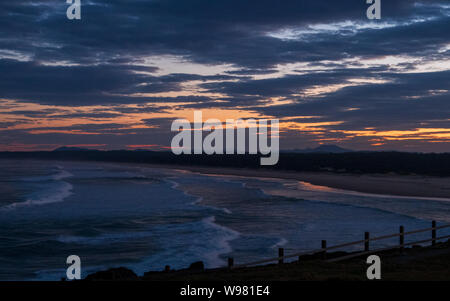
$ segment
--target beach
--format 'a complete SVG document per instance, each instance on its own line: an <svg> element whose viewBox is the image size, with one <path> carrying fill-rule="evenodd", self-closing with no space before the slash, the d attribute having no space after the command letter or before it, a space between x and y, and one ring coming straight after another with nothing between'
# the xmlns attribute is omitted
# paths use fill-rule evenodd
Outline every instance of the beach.
<svg viewBox="0 0 450 301"><path fill-rule="evenodd" d="M102 162L47 161L29 160L26 165L14 160L2 160L3 168L0 174L0 186L8 188L13 184L14 190L4 189L0 197L0 237L6 237L0 256L7 259L0 264L0 280L58 280L65 275L65 257L74 254L83 260L82 276L116 267L126 267L141 276L150 271L162 271L167 265L176 270L184 269L194 262L203 262L206 270L227 266L227 258L234 258L236 265L274 257L280 247L289 254L317 249L325 239L330 246L360 240L366 230L374 237L398 232L400 224L408 231L428 228L434 219L440 225L449 222L450 203L448 198L424 197L438 185L445 192L445 179L423 178L411 176L355 175L299 173L267 170L215 168ZM429 185L421 197L395 196L393 190L373 190L381 187L396 188L397 183L403 183L405 191L416 186L423 188ZM396 237L389 240L373 241L373 249L391 246L397 242ZM429 233L419 233L410 239L418 240L429 239ZM358 251L362 246L354 245L341 250L347 252ZM438 235L449 235L448 229L440 229ZM369 190L361 190L363 182ZM367 192L390 194L386 195L371 194Z"/></svg>
<svg viewBox="0 0 450 301"><path fill-rule="evenodd" d="M158 168L177 169L211 175L225 175L246 177L267 178L296 180L306 182L314 185L371 194L427 198L450 198L450 179L447 177L436 177L416 175L376 174L353 174L322 172L305 172L283 171L264 169L258 169L215 167L187 166L181 165L160 165L152 164L151 166Z"/></svg>

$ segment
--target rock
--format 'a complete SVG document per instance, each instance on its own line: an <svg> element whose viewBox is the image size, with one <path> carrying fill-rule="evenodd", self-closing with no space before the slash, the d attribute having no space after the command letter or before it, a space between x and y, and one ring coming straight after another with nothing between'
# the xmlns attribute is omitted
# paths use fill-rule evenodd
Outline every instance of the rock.
<svg viewBox="0 0 450 301"><path fill-rule="evenodd" d="M132 271L126 268L120 267L122 268L115 268L104 271L100 271L93 274L88 275L85 279L85 280L90 281L117 281L138 280L138 276Z"/></svg>

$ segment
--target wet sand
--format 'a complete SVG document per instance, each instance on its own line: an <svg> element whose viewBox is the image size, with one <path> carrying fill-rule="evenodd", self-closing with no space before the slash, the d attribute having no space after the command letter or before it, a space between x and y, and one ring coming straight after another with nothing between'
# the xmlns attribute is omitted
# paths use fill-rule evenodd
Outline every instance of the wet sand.
<svg viewBox="0 0 450 301"><path fill-rule="evenodd" d="M185 170L205 174L230 175L236 176L266 178L290 179L307 182L314 185L330 187L331 188L374 194L431 198L447 198L450 200L450 177L435 177L415 175L375 174L342 174L322 172L308 172L280 171L264 169L250 169L211 167L179 166L175 165L152 165L153 167Z"/></svg>

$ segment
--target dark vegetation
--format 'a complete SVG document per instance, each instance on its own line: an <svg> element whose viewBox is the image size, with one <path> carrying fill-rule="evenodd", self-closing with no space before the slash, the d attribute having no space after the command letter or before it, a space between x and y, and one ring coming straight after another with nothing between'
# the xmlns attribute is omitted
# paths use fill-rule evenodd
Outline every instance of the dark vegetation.
<svg viewBox="0 0 450 301"><path fill-rule="evenodd" d="M450 176L450 153L426 153L380 152L317 153L281 153L278 164L274 166L260 166L260 155L183 155L177 156L169 152L137 151L128 151L124 150L112 151L84 150L63 150L65 151L41 152L0 152L0 158L19 159L62 160L90 161L159 164L183 165L192 166L229 167L240 168L258 168L310 172L324 171L342 173L381 173L414 174L437 176Z"/></svg>
<svg viewBox="0 0 450 301"><path fill-rule="evenodd" d="M347 280L358 281L367 280L366 273L368 266L366 262L366 255L341 262L327 262L323 259L321 254L302 256L298 261L281 264L271 264L262 266L239 268L230 270L226 268L218 269L205 269L200 262L192 264L188 269L174 270L168 268L164 271L150 271L141 276L136 275L133 271L125 268L115 268L88 275L85 280L94 281L128 280L133 281L139 280L144 281L294 281L310 281ZM399 281L412 280L428 281L433 280L448 281L450 277L450 241L442 243L437 243L436 246L428 247L415 246L411 248L405 248L402 254L398 249L375 253L381 257L382 267L382 279ZM327 254L327 259L343 256L347 252L336 252Z"/></svg>

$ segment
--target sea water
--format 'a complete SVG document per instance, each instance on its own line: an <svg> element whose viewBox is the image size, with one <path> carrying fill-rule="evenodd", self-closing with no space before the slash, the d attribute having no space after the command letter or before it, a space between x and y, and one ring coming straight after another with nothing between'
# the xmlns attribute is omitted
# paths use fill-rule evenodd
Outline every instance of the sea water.
<svg viewBox="0 0 450 301"><path fill-rule="evenodd" d="M203 261L208 268L225 266L227 257L234 257L236 264L276 256L278 247L284 247L286 254L319 248L321 240L325 239L330 245L362 239L366 230L373 236L395 233L402 224L406 231L430 227L432 219L442 223L450 223L450 200L370 195L321 187L293 180L267 179L217 175L206 175L179 170L155 168L143 165L104 163L15 160L0 160L0 280L58 280L65 276L66 258L70 255L78 255L81 259L83 277L90 273L108 268L124 266L141 275L146 271L162 270L166 264L176 269L188 267L192 262ZM373 248L396 244L397 238L373 243ZM429 238L431 233L421 233L405 240L409 241ZM449 230L438 230L438 235L449 235ZM363 246L353 246L344 250L358 250Z"/></svg>

